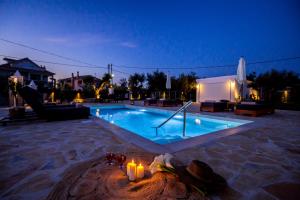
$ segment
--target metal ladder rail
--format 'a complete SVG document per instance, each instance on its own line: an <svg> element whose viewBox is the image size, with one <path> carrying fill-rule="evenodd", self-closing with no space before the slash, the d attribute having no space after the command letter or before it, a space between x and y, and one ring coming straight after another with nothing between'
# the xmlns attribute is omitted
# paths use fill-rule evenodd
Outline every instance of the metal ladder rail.
<svg viewBox="0 0 300 200"><path fill-rule="evenodd" d="M167 119L159 125L153 128L157 129L156 130L156 137L158 134L158 128L162 127L165 124L170 120L177 114L183 110L184 110L184 122L183 126L184 124L183 131L183 136L185 136L185 132L186 120L186 108L190 106L192 103L192 101L189 101L181 107L173 114Z"/></svg>

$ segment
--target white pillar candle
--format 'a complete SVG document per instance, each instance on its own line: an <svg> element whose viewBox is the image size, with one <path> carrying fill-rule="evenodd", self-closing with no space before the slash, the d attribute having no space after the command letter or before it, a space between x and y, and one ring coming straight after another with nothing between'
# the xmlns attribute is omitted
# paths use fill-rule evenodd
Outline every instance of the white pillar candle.
<svg viewBox="0 0 300 200"><path fill-rule="evenodd" d="M136 178L136 162L135 164L133 159L131 163L130 161L127 165L127 175L130 181L134 181Z"/></svg>
<svg viewBox="0 0 300 200"><path fill-rule="evenodd" d="M138 167L137 165L137 178L143 178L144 176L144 168L140 163Z"/></svg>

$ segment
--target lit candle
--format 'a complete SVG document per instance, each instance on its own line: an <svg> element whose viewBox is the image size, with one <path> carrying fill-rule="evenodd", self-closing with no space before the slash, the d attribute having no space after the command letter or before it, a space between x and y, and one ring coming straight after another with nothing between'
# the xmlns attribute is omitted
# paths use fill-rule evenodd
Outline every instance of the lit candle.
<svg viewBox="0 0 300 200"><path fill-rule="evenodd" d="M137 178L143 178L144 176L144 168L140 163L138 167L137 165Z"/></svg>
<svg viewBox="0 0 300 200"><path fill-rule="evenodd" d="M130 161L127 165L127 176L128 176L130 181L134 181L136 178L136 162L135 164L133 159L131 163Z"/></svg>

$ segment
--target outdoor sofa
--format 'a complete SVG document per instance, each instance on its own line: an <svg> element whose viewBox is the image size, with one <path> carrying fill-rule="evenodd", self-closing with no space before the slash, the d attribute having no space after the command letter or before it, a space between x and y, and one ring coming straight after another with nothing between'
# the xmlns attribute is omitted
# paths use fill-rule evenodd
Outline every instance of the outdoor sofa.
<svg viewBox="0 0 300 200"><path fill-rule="evenodd" d="M144 105L147 106L154 106L152 105L156 106L158 101L157 99L147 98L149 99L144 100Z"/></svg>
<svg viewBox="0 0 300 200"><path fill-rule="evenodd" d="M255 117L258 116L269 114L273 114L275 110L273 105L263 102L242 102L238 104L237 104L234 112L238 115L246 115Z"/></svg>
<svg viewBox="0 0 300 200"><path fill-rule="evenodd" d="M217 112L224 111L227 107L227 102L222 102L208 101L204 101L206 102L201 102L200 109L200 111L211 112Z"/></svg>
<svg viewBox="0 0 300 200"><path fill-rule="evenodd" d="M166 107L181 106L183 105L183 101L176 99L157 99L159 100L155 99L147 99L144 101L144 105L147 106L155 106Z"/></svg>
<svg viewBox="0 0 300 200"><path fill-rule="evenodd" d="M89 107L73 105L58 105L52 104L54 105L49 105L43 104L41 100L40 95L37 91L27 86L25 86L18 91L19 93L28 105L30 105L33 110L41 119L45 119L49 121L68 120L73 119L77 119L88 118L90 114L90 110Z"/></svg>

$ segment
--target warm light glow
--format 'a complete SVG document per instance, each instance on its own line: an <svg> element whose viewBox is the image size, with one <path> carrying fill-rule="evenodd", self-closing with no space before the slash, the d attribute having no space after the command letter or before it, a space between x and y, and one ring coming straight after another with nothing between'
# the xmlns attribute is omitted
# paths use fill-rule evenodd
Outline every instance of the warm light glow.
<svg viewBox="0 0 300 200"><path fill-rule="evenodd" d="M284 90L283 94L281 100L282 98L281 102L282 100L282 103L287 103L288 101L288 90Z"/></svg>
<svg viewBox="0 0 300 200"><path fill-rule="evenodd" d="M55 93L53 92L52 91L50 95L51 101L52 102L54 102Z"/></svg>
<svg viewBox="0 0 300 200"><path fill-rule="evenodd" d="M235 81L229 80L228 83L229 88L231 88L231 89L235 87Z"/></svg>
<svg viewBox="0 0 300 200"><path fill-rule="evenodd" d="M201 84L197 84L196 88L199 89L200 85Z"/></svg>
<svg viewBox="0 0 300 200"><path fill-rule="evenodd" d="M141 162L138 167L137 165L137 172L136 170L137 176L137 178L140 179L144 177L144 168L141 164Z"/></svg>
<svg viewBox="0 0 300 200"><path fill-rule="evenodd" d="M137 173L137 167L135 163L134 164L134 160L133 158L131 163L130 161L127 165L127 175L130 181L134 181L136 179Z"/></svg>
<svg viewBox="0 0 300 200"><path fill-rule="evenodd" d="M78 103L82 103L83 101L83 99L81 99L81 96L79 92L76 94L75 100L74 98L74 102Z"/></svg>
<svg viewBox="0 0 300 200"><path fill-rule="evenodd" d="M234 87L235 85L235 81L231 81L231 87Z"/></svg>
<svg viewBox="0 0 300 200"><path fill-rule="evenodd" d="M236 101L240 98L239 97L238 91L234 91L234 97Z"/></svg>

